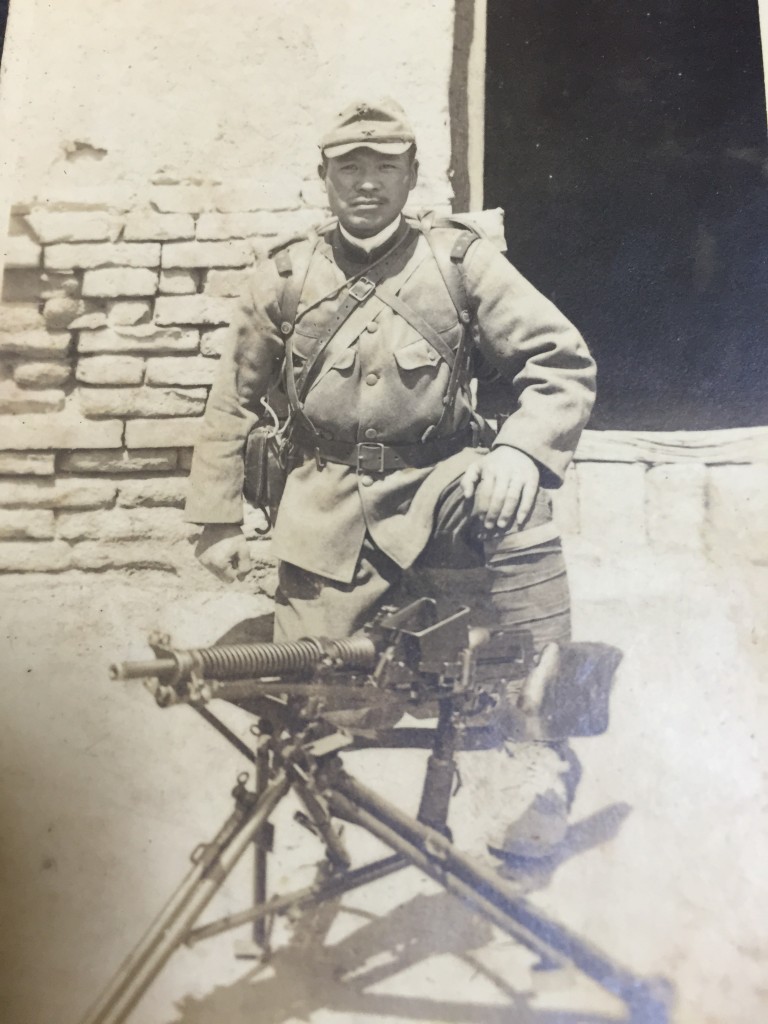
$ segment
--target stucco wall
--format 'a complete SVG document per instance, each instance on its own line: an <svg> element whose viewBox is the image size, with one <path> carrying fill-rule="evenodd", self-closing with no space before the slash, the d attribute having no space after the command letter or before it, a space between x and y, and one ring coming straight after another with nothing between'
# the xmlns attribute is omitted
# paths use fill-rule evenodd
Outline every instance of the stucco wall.
<svg viewBox="0 0 768 1024"><path fill-rule="evenodd" d="M445 190L450 154L447 96L452 48L453 2L444 0L415 4L400 0L324 0L323 4L289 0L221 0L215 5L198 0L12 0L9 24L9 44L1 94L6 116L5 159L16 149L14 200L49 198L65 190L118 185L142 189L148 181L169 177L202 182L242 179L263 184L269 192L290 187L315 170L317 137L329 114L360 94L393 95L409 107L422 147L425 184Z"/></svg>

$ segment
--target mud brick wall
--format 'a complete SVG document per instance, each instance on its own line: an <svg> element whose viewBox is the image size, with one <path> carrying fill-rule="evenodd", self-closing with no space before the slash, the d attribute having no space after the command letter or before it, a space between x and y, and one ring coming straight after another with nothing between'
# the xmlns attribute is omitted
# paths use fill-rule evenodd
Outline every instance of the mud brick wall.
<svg viewBox="0 0 768 1024"><path fill-rule="evenodd" d="M189 540L196 531L182 522L182 509L192 448L227 326L245 274L259 252L284 233L302 232L325 213L304 196L269 196L261 189L164 185L137 199L94 198L88 203L64 201L15 208L0 311L0 572L153 568L181 574L197 572ZM556 512L564 535L613 554L644 548L709 554L723 550L755 562L768 561L768 428L707 434L635 435L628 432L587 432L565 485L556 496ZM268 542L254 540L258 517L248 516L259 578L264 579L270 564Z"/></svg>
<svg viewBox="0 0 768 1024"><path fill-rule="evenodd" d="M302 233L326 214L296 197L267 197L262 190L157 186L140 205L51 203L14 208L0 311L0 572L146 567L181 572L193 561L187 538L194 532L181 517L192 446L220 352L221 342L249 266L280 235Z"/></svg>

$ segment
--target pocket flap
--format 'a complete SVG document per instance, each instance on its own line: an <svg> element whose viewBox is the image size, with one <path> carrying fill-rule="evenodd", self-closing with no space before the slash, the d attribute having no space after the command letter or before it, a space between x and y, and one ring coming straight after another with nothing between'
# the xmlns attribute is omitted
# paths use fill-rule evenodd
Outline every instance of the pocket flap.
<svg viewBox="0 0 768 1024"><path fill-rule="evenodd" d="M357 350L353 347L348 347L334 358L330 368L337 370L346 370L350 368L354 365Z"/></svg>
<svg viewBox="0 0 768 1024"><path fill-rule="evenodd" d="M395 350L393 354L396 361L402 369L409 370L431 367L435 367L441 362L441 358L434 348L423 339L420 338Z"/></svg>

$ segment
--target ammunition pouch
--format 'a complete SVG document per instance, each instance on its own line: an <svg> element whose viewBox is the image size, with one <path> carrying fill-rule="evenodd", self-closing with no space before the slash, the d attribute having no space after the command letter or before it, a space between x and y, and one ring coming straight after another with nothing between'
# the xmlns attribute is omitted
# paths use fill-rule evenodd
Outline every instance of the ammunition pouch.
<svg viewBox="0 0 768 1024"><path fill-rule="evenodd" d="M284 489L287 472L282 455L280 439L275 436L274 428L266 426L256 426L247 437L244 458L244 477L243 494L248 503L262 511L267 521L266 529L258 532L267 532L273 525L280 500Z"/></svg>

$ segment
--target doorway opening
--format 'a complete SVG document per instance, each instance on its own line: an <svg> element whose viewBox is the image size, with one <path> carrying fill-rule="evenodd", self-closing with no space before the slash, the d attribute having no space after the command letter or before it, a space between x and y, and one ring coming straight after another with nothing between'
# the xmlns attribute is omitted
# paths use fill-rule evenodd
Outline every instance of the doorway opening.
<svg viewBox="0 0 768 1024"><path fill-rule="evenodd" d="M643 4L602 0L488 0L483 205L504 207L510 260L581 328L599 364L599 396L591 427L630 429L707 429L768 424L768 155L765 100L757 0L644 0Z"/></svg>

